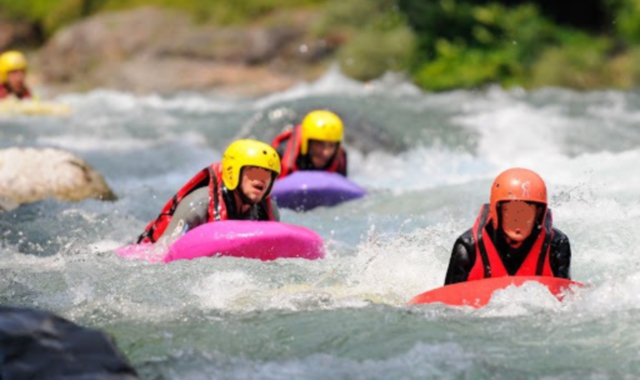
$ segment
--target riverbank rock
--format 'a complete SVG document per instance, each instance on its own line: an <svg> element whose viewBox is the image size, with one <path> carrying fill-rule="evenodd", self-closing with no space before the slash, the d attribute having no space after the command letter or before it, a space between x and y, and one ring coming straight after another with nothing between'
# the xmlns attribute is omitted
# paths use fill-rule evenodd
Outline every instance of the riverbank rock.
<svg viewBox="0 0 640 380"><path fill-rule="evenodd" d="M67 320L48 312L28 309L0 306L0 371L3 379L79 379L128 380L138 379L138 375L118 349L110 337L100 331L81 327Z"/></svg>
<svg viewBox="0 0 640 380"><path fill-rule="evenodd" d="M309 30L315 15L309 12L296 11L278 16L269 23L239 27L204 25L195 25L187 15L178 11L145 7L129 11L98 14L78 22L56 33L42 49L37 59L43 82L52 85L65 85L87 89L98 87L141 93L157 92L166 93L181 90L231 90L235 88L241 93L256 94L282 90L302 80L314 79L324 71L323 59L334 47L313 38Z"/></svg>
<svg viewBox="0 0 640 380"><path fill-rule="evenodd" d="M107 184L102 175L81 159L68 152L56 149L10 148L0 150L0 198L4 198L7 204L34 202L52 197L65 201L78 201L90 198L105 200L115 200L116 196Z"/></svg>
<svg viewBox="0 0 640 380"><path fill-rule="evenodd" d="M43 41L43 36L34 25L18 20L13 20L5 16L0 16L0 52L9 49L14 46L35 46L40 45Z"/></svg>
<svg viewBox="0 0 640 380"><path fill-rule="evenodd" d="M9 211L11 211L19 207L19 203L5 197L0 196L0 212Z"/></svg>

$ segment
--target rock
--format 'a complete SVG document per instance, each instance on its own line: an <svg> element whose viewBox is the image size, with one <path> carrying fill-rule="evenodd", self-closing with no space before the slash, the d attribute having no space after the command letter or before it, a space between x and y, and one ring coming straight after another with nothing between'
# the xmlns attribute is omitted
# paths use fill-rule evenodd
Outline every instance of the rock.
<svg viewBox="0 0 640 380"><path fill-rule="evenodd" d="M34 25L24 22L0 18L0 51L8 50L10 48L14 46L35 46L41 44L43 40L42 36Z"/></svg>
<svg viewBox="0 0 640 380"><path fill-rule="evenodd" d="M104 200L115 200L116 196L108 186L102 175L81 159L65 151L54 149L9 148L0 150L0 196L17 203L26 203L38 201L50 197L65 201L78 201L89 198Z"/></svg>
<svg viewBox="0 0 640 380"><path fill-rule="evenodd" d="M21 379L86 379L109 380L130 380L139 379L136 371L130 366L109 337L100 331L81 327L67 320L48 312L0 306L0 354L2 379L8 380Z"/></svg>
<svg viewBox="0 0 640 380"><path fill-rule="evenodd" d="M11 211L19 207L19 203L18 203L7 198L3 197L0 196L0 212L9 211Z"/></svg>
<svg viewBox="0 0 640 380"><path fill-rule="evenodd" d="M83 76L89 74L91 70L104 64L124 62L134 56L145 52L152 45L182 34L188 25L188 20L184 13L165 11L154 8L141 8L134 11L124 12L107 13L87 18L59 31L47 43L41 52L39 59L43 78L49 81L60 82L81 80Z"/></svg>
<svg viewBox="0 0 640 380"><path fill-rule="evenodd" d="M295 78L274 72L265 67L245 68L232 63L220 63L212 62L205 65L196 61L177 58L170 58L154 61L143 57L131 61L125 66L118 68L115 72L106 67L101 70L101 74L109 77L110 85L121 90L143 93L151 91L168 92L185 89L205 91L214 88L221 91L243 95L285 90L296 83ZM153 70L148 69L151 65Z"/></svg>
<svg viewBox="0 0 640 380"><path fill-rule="evenodd" d="M247 28L207 25L193 25L183 12L146 7L128 11L98 14L78 22L60 31L49 40L36 59L44 82L51 86L74 84L74 89L102 87L139 93L161 92L166 93L182 90L224 90L235 89L238 94L257 94L282 90L302 80L314 79L323 72L317 68L330 51L322 41L317 41L309 30L314 16L309 12L298 15L279 15L280 19L264 25L253 25Z"/></svg>

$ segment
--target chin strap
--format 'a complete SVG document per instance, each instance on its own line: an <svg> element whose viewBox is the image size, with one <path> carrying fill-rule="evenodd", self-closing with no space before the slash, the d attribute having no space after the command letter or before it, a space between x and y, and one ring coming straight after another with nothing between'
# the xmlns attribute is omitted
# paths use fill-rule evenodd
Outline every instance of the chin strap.
<svg viewBox="0 0 640 380"><path fill-rule="evenodd" d="M249 199L240 188L237 188L236 191L240 198L243 205L246 204L250 205L254 205L258 203L259 201L258 202L254 202Z"/></svg>

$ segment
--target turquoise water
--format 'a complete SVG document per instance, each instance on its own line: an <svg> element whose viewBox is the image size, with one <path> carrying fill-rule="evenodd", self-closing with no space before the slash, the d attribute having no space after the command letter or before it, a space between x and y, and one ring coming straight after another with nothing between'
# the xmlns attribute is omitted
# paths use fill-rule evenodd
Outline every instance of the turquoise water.
<svg viewBox="0 0 640 380"><path fill-rule="evenodd" d="M393 75L364 85L330 72L322 80L262 98L243 99L188 93L165 96L142 96L99 90L57 98L75 108L69 118L25 117L0 119L0 146L59 147L82 157L103 174L120 199L112 204L91 200L67 204L51 200L28 205L0 216L0 300L3 304L48 309L78 323L108 331L144 379L453 379L579 379L636 378L640 375L639 332L640 260L634 252L640 241L640 179L636 163L640 161L639 94L612 91L580 93L549 88L532 92L496 89L425 94ZM351 179L370 190L368 198L303 214L283 210L282 221L313 228L325 239L328 255L323 261L285 260L266 262L228 258L181 261L165 265L126 260L113 254L113 248L132 242L175 190L205 165L220 159L223 148L236 137L272 138L279 129L315 107L329 107L346 119ZM512 165L535 169L547 180L556 226L570 237L573 252L572 277L589 285L561 303L535 283L498 293L484 309L450 308L439 305L408 307L404 304L415 295L442 284L454 239L471 225L481 204L488 199L488 187L495 175Z"/></svg>

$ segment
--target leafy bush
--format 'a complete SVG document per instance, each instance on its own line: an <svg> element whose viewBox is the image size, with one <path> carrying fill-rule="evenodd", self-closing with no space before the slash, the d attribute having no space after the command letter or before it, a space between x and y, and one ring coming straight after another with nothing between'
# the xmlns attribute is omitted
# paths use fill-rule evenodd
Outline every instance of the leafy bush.
<svg viewBox="0 0 640 380"><path fill-rule="evenodd" d="M401 71L407 68L414 46L414 35L408 28L397 28L387 32L374 31L366 33L358 33L338 53L339 62L344 73L354 78L362 80L368 80L376 78L388 71Z"/></svg>
<svg viewBox="0 0 640 380"><path fill-rule="evenodd" d="M602 39L595 41L586 39L565 45L547 48L541 55L539 60L532 70L530 85L534 87L549 85L567 87L578 89L598 88L607 85L606 75L606 53L610 45L609 41Z"/></svg>
<svg viewBox="0 0 640 380"><path fill-rule="evenodd" d="M571 41L577 38L583 38L587 35L570 28L558 26L543 16L533 4L526 4L515 7L509 7L496 3L478 5L467 2L457 2L453 0L444 0L437 2L422 3L406 0L398 0L410 9L419 11L411 17L413 27L418 34L419 44L422 53L416 57L420 60L413 64L415 82L427 90L443 90L460 87L474 87L489 83L497 83L507 86L516 84L525 85L536 82L529 80L529 74L543 52L552 52L563 51L563 46L570 46ZM421 12L429 12L423 18ZM604 50L599 50L599 54L604 54Z"/></svg>
<svg viewBox="0 0 640 380"><path fill-rule="evenodd" d="M628 43L635 44L640 43L640 1L636 0L604 0L612 14L612 19L615 20L613 27L619 37Z"/></svg>
<svg viewBox="0 0 640 380"><path fill-rule="evenodd" d="M407 25L405 17L398 9L396 5L396 0L333 0L327 3L323 17L316 27L316 36L332 41L336 41L339 46L338 57L342 71L348 75L357 79L366 80L376 78L388 71L397 71L406 69L415 50L415 40L414 35Z"/></svg>
<svg viewBox="0 0 640 380"><path fill-rule="evenodd" d="M39 25L45 34L49 35L56 29L62 25L80 18L83 14L85 0L0 0L0 13L11 18L15 18L25 20L33 24Z"/></svg>
<svg viewBox="0 0 640 380"><path fill-rule="evenodd" d="M80 18L99 12L151 5L180 9L192 15L196 22L224 24L248 24L258 22L285 23L282 9L315 8L323 15L313 31L316 37L324 40L329 50L335 49L342 69L347 75L363 80L373 79L390 70L406 70L422 88L436 91L462 87L470 88L489 83L535 87L547 85L567 86L579 89L608 86L627 88L640 85L640 49L634 46L640 44L640 0L601 0L607 13L603 20L615 20L614 24L598 25L603 28L600 36L552 22L548 17L563 18L549 10L566 12L567 7L554 7L550 0L230 0L0 0L0 16L22 19L37 25L49 36L57 29ZM540 5L548 14L543 15L536 4ZM272 13L281 16L264 19Z"/></svg>

